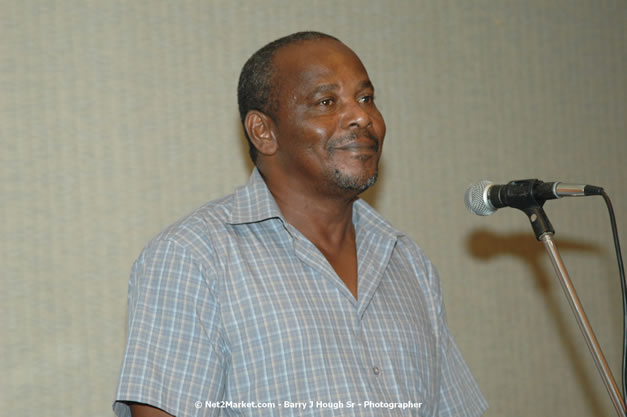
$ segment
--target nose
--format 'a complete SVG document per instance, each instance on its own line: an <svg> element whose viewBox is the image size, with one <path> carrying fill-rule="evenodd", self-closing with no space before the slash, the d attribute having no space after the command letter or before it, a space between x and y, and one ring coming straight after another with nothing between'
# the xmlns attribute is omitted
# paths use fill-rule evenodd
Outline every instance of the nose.
<svg viewBox="0 0 627 417"><path fill-rule="evenodd" d="M372 124L371 116L369 112L361 103L355 101L351 101L345 105L345 111L343 117L343 124L345 128L363 128L367 127Z"/></svg>

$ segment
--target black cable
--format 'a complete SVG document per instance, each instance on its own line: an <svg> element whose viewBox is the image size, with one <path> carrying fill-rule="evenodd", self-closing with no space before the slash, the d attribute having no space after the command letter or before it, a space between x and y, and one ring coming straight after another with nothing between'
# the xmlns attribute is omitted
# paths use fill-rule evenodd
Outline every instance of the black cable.
<svg viewBox="0 0 627 417"><path fill-rule="evenodd" d="M622 370L622 380L623 400L627 403L626 389L625 391L627 380L627 296L625 278L625 274L618 234L615 216L611 202L608 195L602 189L601 193L607 206L609 213L617 259L618 263L619 273L623 303L623 347Z"/></svg>

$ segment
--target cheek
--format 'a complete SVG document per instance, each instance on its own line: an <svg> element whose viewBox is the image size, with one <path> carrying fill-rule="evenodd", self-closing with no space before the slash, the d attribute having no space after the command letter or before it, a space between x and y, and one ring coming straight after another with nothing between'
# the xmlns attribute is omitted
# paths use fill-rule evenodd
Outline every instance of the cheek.
<svg viewBox="0 0 627 417"><path fill-rule="evenodd" d="M326 124L316 123L306 123L301 131L302 137L307 144L308 147L313 148L318 148L320 147L325 148L328 141L333 135L334 129Z"/></svg>
<svg viewBox="0 0 627 417"><path fill-rule="evenodd" d="M377 121L374 125L375 131L381 143L383 143L384 138L386 133L386 125L384 120L380 113L379 112Z"/></svg>

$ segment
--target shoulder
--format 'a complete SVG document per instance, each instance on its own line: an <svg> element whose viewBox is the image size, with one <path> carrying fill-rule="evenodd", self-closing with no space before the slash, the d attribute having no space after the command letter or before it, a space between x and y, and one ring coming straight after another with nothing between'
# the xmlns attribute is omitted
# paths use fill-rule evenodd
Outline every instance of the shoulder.
<svg viewBox="0 0 627 417"><path fill-rule="evenodd" d="M196 209L169 226L156 235L147 245L142 252L144 256L160 247L169 246L175 247L200 261L207 262L213 253L217 238L224 237L228 230L228 218L231 210L233 195L229 195L209 202Z"/></svg>
<svg viewBox="0 0 627 417"><path fill-rule="evenodd" d="M229 226L226 221L230 210L232 195L207 203L183 217L163 230L150 240L133 263L129 283L129 297L133 288L174 288L182 283L193 286L207 286L214 288L216 284L214 279L219 268L219 258L216 254L216 249L229 233Z"/></svg>
<svg viewBox="0 0 627 417"><path fill-rule="evenodd" d="M437 277L437 271L431 260L422 248L410 236L404 235L398 239L397 250L409 259L411 260L415 267L424 272L430 280L433 280L434 276Z"/></svg>

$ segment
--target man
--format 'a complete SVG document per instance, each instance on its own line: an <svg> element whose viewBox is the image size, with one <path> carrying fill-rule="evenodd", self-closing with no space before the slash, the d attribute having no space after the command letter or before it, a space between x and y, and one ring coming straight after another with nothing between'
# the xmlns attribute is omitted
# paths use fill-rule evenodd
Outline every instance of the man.
<svg viewBox="0 0 627 417"><path fill-rule="evenodd" d="M479 416L487 406L447 329L437 274L428 259L412 240L393 228L357 196L376 181L386 124L374 103L374 88L359 58L339 40L319 32L302 32L271 42L251 57L242 70L238 90L240 113L256 167L248 184L228 197L209 203L154 238L134 265L129 286L129 337L114 409L118 415L149 416L213 416L222 415Z"/></svg>

